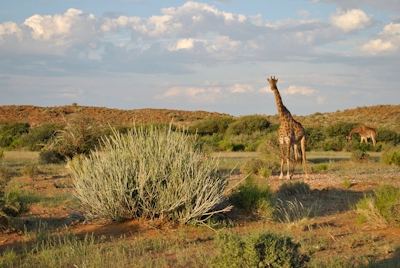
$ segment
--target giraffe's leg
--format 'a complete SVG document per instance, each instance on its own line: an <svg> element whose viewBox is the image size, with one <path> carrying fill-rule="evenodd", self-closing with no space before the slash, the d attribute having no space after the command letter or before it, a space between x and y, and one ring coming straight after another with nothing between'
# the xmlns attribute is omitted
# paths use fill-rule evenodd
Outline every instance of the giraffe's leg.
<svg viewBox="0 0 400 268"><path fill-rule="evenodd" d="M302 157L302 161L303 169L306 175L306 179L308 179L308 174L306 160L306 137L304 136L301 140L301 145Z"/></svg>
<svg viewBox="0 0 400 268"><path fill-rule="evenodd" d="M295 157L292 169L292 175L290 176L294 176L295 172L295 168L297 164L299 156L298 147L298 145L296 144L293 145L294 159Z"/></svg>
<svg viewBox="0 0 400 268"><path fill-rule="evenodd" d="M287 179L289 180L291 179L290 172L290 150L291 146L289 141L287 144L286 153L287 170Z"/></svg>
<svg viewBox="0 0 400 268"><path fill-rule="evenodd" d="M278 178L283 179L283 167L285 158L284 153L284 145L282 144L280 144L281 154L281 158L280 156L281 161L280 170L280 177Z"/></svg>

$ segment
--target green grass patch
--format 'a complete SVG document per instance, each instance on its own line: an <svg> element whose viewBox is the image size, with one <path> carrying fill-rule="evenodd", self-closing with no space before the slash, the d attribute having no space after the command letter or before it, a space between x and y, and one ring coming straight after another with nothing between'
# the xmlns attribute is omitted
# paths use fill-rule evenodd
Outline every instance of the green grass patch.
<svg viewBox="0 0 400 268"><path fill-rule="evenodd" d="M363 223L368 223L369 226L373 226L379 228L385 228L391 226L400 227L400 189L396 187L389 185L381 185L378 189L374 190L374 194L364 195L364 198L359 201L356 205L356 211L359 215L356 222Z"/></svg>

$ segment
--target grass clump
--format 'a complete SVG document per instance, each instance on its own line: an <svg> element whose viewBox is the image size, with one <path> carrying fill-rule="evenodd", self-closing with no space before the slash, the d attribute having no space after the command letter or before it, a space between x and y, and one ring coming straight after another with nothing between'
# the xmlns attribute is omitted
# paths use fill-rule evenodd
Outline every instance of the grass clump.
<svg viewBox="0 0 400 268"><path fill-rule="evenodd" d="M8 183L12 176L12 172L10 168L6 167L7 166L0 165L0 188L3 187Z"/></svg>
<svg viewBox="0 0 400 268"><path fill-rule="evenodd" d="M56 150L52 149L47 149L49 150L44 150L40 151L39 156L39 163L42 164L59 164L65 162L65 157L62 155Z"/></svg>
<svg viewBox="0 0 400 268"><path fill-rule="evenodd" d="M343 186L346 188L350 188L352 185L351 181L347 178L344 178L343 181Z"/></svg>
<svg viewBox="0 0 400 268"><path fill-rule="evenodd" d="M34 164L27 164L25 165L24 165L21 171L24 176L31 177L38 175L40 172L38 166Z"/></svg>
<svg viewBox="0 0 400 268"><path fill-rule="evenodd" d="M25 211L26 211L27 207L25 203L21 201L21 196L20 192L18 188L14 188L16 189L8 190L3 193L0 192L0 230L3 229L7 229L9 226L10 221L21 213Z"/></svg>
<svg viewBox="0 0 400 268"><path fill-rule="evenodd" d="M299 197L306 198L310 196L311 194L311 190L309 184L303 182L297 181L299 182L286 182L281 185L277 191L276 194L277 197L282 199L286 199L292 197Z"/></svg>
<svg viewBox="0 0 400 268"><path fill-rule="evenodd" d="M360 150L356 150L352 152L351 156L351 160L355 162L359 162L368 161L370 159L370 155L364 151Z"/></svg>
<svg viewBox="0 0 400 268"><path fill-rule="evenodd" d="M92 152L89 156L76 157L69 162L75 188L75 195L85 209L87 218L110 218L116 220L139 218L149 219L162 218L183 223L203 221L214 214L229 210L231 207L225 207L216 212L212 210L225 199L224 193L227 185L227 177L218 173L218 161L214 158L209 158L196 149L196 140L184 132L175 132L168 128L153 128L147 129L134 127L128 134L122 134L115 130L112 135L104 138L100 149Z"/></svg>
<svg viewBox="0 0 400 268"><path fill-rule="evenodd" d="M398 149L394 148L386 152L383 153L381 158L381 162L386 165L393 165L400 166L400 153Z"/></svg>
<svg viewBox="0 0 400 268"><path fill-rule="evenodd" d="M374 194L366 195L356 204L356 210L359 214L357 220L359 223L363 223L368 222L369 225L379 228L385 228L391 226L400 227L400 189L396 187L389 185L382 185L374 191Z"/></svg>
<svg viewBox="0 0 400 268"><path fill-rule="evenodd" d="M328 168L328 164L326 163L320 163L315 166L315 170L319 172L323 172L327 170Z"/></svg>
<svg viewBox="0 0 400 268"><path fill-rule="evenodd" d="M236 207L241 209L246 212L251 213L259 211L263 211L267 213L272 213L271 203L272 197L272 192L269 186L264 186L257 184L253 177L250 176L246 178L244 183L240 185L237 189L234 189L229 197L229 201Z"/></svg>
<svg viewBox="0 0 400 268"><path fill-rule="evenodd" d="M299 250L301 246L300 243L296 243L289 237L271 233L251 234L243 237L230 233L219 233L216 238L216 244L219 249L219 252L213 260L213 267L277 267L308 267L308 263L310 260L310 256L306 254L302 254Z"/></svg>

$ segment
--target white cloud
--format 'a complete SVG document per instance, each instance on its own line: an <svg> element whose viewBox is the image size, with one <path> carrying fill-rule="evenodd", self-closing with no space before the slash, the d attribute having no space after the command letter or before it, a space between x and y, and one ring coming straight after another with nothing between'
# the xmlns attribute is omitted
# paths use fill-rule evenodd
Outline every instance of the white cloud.
<svg viewBox="0 0 400 268"><path fill-rule="evenodd" d="M291 85L286 89L282 91L282 94L285 95L292 95L296 94L307 95L311 95L316 91L307 87L297 86Z"/></svg>
<svg viewBox="0 0 400 268"><path fill-rule="evenodd" d="M13 22L5 22L1 24L0 25L0 41L2 41L2 35L9 35L16 34L21 31L20 30L17 24ZM19 37L21 38L20 34Z"/></svg>
<svg viewBox="0 0 400 268"><path fill-rule="evenodd" d="M383 30L380 34L385 35L400 35L400 23L395 23L391 22L391 23L385 26Z"/></svg>
<svg viewBox="0 0 400 268"><path fill-rule="evenodd" d="M101 30L105 32L116 31L122 28L131 28L136 30L137 31L142 32L146 31L144 27L142 25L142 21L140 17L136 17L136 16L132 17L128 17L124 15L123 15L116 18L104 18L101 27L100 25Z"/></svg>
<svg viewBox="0 0 400 268"><path fill-rule="evenodd" d="M193 49L194 45L194 41L195 42L193 38L189 38L187 39L180 39L176 42L178 43L169 49L172 51L174 51L182 49Z"/></svg>
<svg viewBox="0 0 400 268"><path fill-rule="evenodd" d="M228 88L228 91L232 93L242 93L251 92L253 91L253 87L251 85L245 84L236 84L232 87Z"/></svg>
<svg viewBox="0 0 400 268"><path fill-rule="evenodd" d="M387 52L393 51L397 49L397 46L393 43L390 41L384 41L381 39L374 39L376 40L372 40L365 44L361 46L360 50L368 54L375 55Z"/></svg>
<svg viewBox="0 0 400 268"><path fill-rule="evenodd" d="M191 102L204 103L210 102L214 102L223 95L223 90L219 87L170 87L167 91L160 95L156 95L154 99L176 98L181 99L186 99Z"/></svg>
<svg viewBox="0 0 400 268"><path fill-rule="evenodd" d="M343 31L348 32L356 30L361 30L372 24L373 20L373 15L369 15L367 14L363 11L359 9L353 9L345 11L338 10L335 14L331 15L330 20L331 24L338 28L342 29Z"/></svg>
<svg viewBox="0 0 400 268"><path fill-rule="evenodd" d="M396 23L390 22L392 23L387 24L379 34L379 38L373 39L360 46L359 49L363 53L376 56L376 55L385 54L391 53L397 50L400 46L400 23Z"/></svg>
<svg viewBox="0 0 400 268"><path fill-rule="evenodd" d="M64 88L62 88L60 93L56 94L56 96L54 97L62 98L77 99L75 98L81 97L79 98L83 97L84 93L85 92L81 89L72 87L73 86L69 86ZM51 96L53 97L55 96Z"/></svg>
<svg viewBox="0 0 400 268"><path fill-rule="evenodd" d="M272 91L270 86L266 86L262 88L258 91L260 92L267 93L271 93L272 95L273 91Z"/></svg>

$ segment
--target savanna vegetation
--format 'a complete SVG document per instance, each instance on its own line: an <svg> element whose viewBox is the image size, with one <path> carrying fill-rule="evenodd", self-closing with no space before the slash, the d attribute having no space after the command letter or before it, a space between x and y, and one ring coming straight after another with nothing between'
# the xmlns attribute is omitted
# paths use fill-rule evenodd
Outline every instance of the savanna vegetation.
<svg viewBox="0 0 400 268"><path fill-rule="evenodd" d="M149 109L124 117L122 111L109 109L106 121L90 107L73 106L45 108L2 106L1 110L17 115L18 121L9 115L0 125L0 267L108 267L114 265L128 267L395 267L400 260L400 221L399 217L400 193L399 177L400 165L400 136L398 127L388 119L394 107L384 106L369 107L328 114L316 114L298 119L306 129L308 140L307 152L310 179L305 182L299 166L293 181L279 181L276 175L279 167L278 122L276 116L253 115L237 117L215 113L162 110L158 114ZM347 143L345 137L351 129L360 124L372 125L378 129L377 147L361 143L357 134ZM26 111L35 112L48 119L43 124L38 121L40 116L22 116ZM372 109L376 112L375 117L370 116ZM110 115L122 118L119 122Z"/></svg>

